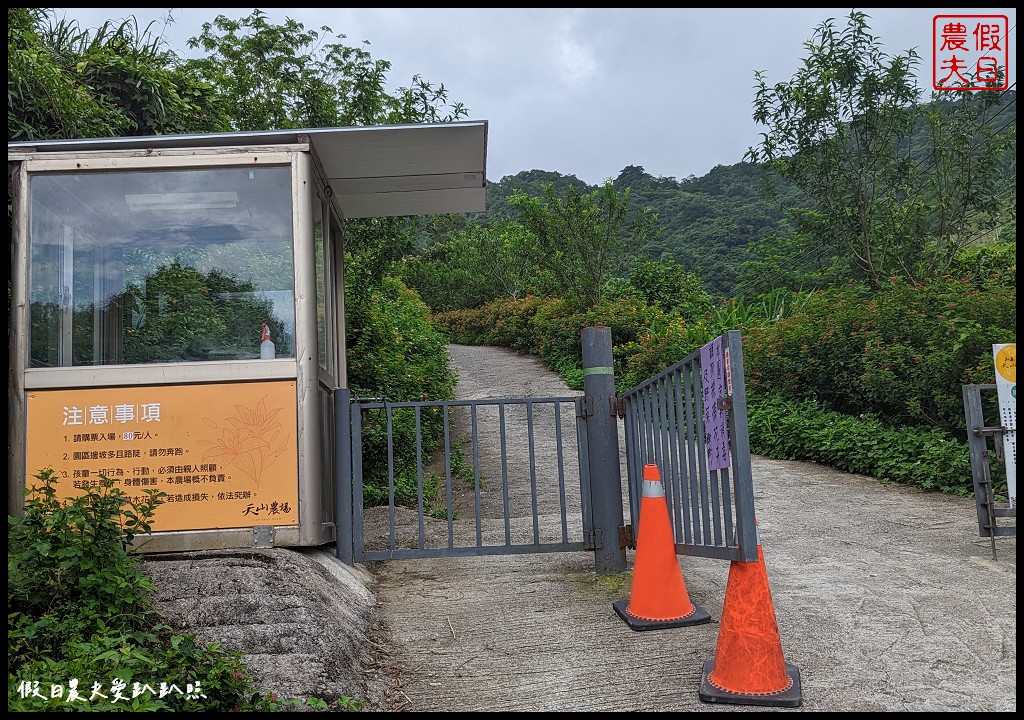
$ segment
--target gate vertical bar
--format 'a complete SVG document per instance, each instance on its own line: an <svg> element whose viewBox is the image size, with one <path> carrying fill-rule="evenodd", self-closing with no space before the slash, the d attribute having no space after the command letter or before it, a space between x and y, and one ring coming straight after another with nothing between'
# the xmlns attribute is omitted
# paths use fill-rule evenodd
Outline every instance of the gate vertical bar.
<svg viewBox="0 0 1024 720"><path fill-rule="evenodd" d="M677 440L678 431L675 423L676 411L674 400L676 373L670 373L665 379L665 391L664 396L666 408L665 415L666 428L669 441L667 472L673 486L671 511L670 515L673 521L673 539L683 537L682 522L682 510L684 495L682 480L683 474L679 468Z"/></svg>
<svg viewBox="0 0 1024 720"><path fill-rule="evenodd" d="M414 408L416 447L417 504L418 516L418 547L422 550L425 546L424 494L422 433L421 414L421 408L417 406Z"/></svg>
<svg viewBox="0 0 1024 720"><path fill-rule="evenodd" d="M622 496L613 363L611 331L610 327L588 327L582 331L582 356L584 392L594 413L586 418L589 471L595 535L595 568L598 574L614 574L626 570L626 551L619 539L623 521Z"/></svg>
<svg viewBox="0 0 1024 720"><path fill-rule="evenodd" d="M625 411L624 433L627 459L627 480L630 520L633 528L637 528L639 520L639 496L636 489L640 482L642 474L638 448L641 442L638 428L637 409L637 402L626 402Z"/></svg>
<svg viewBox="0 0 1024 720"><path fill-rule="evenodd" d="M680 540L686 544L692 543L691 512L689 495L691 486L688 468L688 459L691 455L689 446L686 440L686 409L684 405L683 392L684 374L685 368L680 367L674 374L673 424L674 428L673 435L678 445L679 498L680 502L679 510L682 522L682 535L676 535L677 544Z"/></svg>
<svg viewBox="0 0 1024 720"><path fill-rule="evenodd" d="M576 433L580 486L583 535L588 551L592 549L594 533L593 503L591 497L590 465L588 453L589 448L586 403L586 397L578 397L575 402L576 410Z"/></svg>
<svg viewBox="0 0 1024 720"><path fill-rule="evenodd" d="M699 413L695 410L696 400L696 394L694 388L695 376L699 377L699 367L695 364L685 364L683 368L684 388L684 398L686 418L686 439L688 450L690 505L692 526L693 544L704 544L701 519L703 508L699 495L700 476L697 465L697 457L701 450L695 424L695 416Z"/></svg>
<svg viewBox="0 0 1024 720"><path fill-rule="evenodd" d="M661 447L658 463L666 496L666 503L670 511L670 518L675 516L677 500L675 482L670 456L670 434L668 420L668 405L666 398L668 379L663 378L653 385L656 393L656 419Z"/></svg>
<svg viewBox="0 0 1024 720"><path fill-rule="evenodd" d="M446 402L443 406L445 473L446 509L448 548L454 548L454 518L452 472L452 452L450 418L450 407Z"/></svg>
<svg viewBox="0 0 1024 720"><path fill-rule="evenodd" d="M481 492L480 457L480 452L478 428L477 404L470 405L471 417L472 448L473 458L474 500L474 510L476 537L477 548L482 546Z"/></svg>
<svg viewBox="0 0 1024 720"><path fill-rule="evenodd" d="M352 475L351 432L350 415L351 391L346 388L336 388L334 392L335 440L335 518L336 558L349 565L354 565L352 516L353 480Z"/></svg>
<svg viewBox="0 0 1024 720"><path fill-rule="evenodd" d="M505 403L499 401L499 429L501 453L502 477L502 490L505 544L511 545L511 507L509 486L505 410Z"/></svg>
<svg viewBox="0 0 1024 720"><path fill-rule="evenodd" d="M528 444L531 494L531 506L533 525L533 542L538 545L540 541L538 505L538 493L535 442L535 437L532 401L526 400Z"/></svg>
<svg viewBox="0 0 1024 720"><path fill-rule="evenodd" d="M565 479L561 422L561 403L555 400L554 409L555 436L557 440L556 450L557 456L557 465L561 520L562 542L567 544L569 541L567 514L567 505L565 485Z"/></svg>

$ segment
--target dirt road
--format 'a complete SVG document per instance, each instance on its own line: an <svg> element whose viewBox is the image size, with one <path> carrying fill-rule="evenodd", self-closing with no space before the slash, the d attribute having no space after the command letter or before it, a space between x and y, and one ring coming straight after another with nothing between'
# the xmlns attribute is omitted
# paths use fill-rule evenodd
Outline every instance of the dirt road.
<svg viewBox="0 0 1024 720"><path fill-rule="evenodd" d="M802 704L791 711L1016 711L1016 538L999 538L995 561L988 540L978 538L973 500L928 493L806 463L752 459L762 546L785 658L801 671ZM711 613L714 622L686 628L633 632L614 614L612 602L629 596L631 573L600 577L588 552L558 554L387 561L369 565L379 634L375 640L387 658L382 700L372 709L423 711L757 711L757 706L705 703L698 697L703 665L714 656L729 566L725 561L684 557L680 562L691 599ZM545 396L573 394L535 359L501 349L451 346L461 398ZM554 516L542 516L541 524L558 523Z"/></svg>

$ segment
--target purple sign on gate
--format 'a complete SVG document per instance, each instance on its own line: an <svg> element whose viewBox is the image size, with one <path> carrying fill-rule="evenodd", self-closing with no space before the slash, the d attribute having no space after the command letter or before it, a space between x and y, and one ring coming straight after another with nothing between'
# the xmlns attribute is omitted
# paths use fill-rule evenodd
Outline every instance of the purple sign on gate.
<svg viewBox="0 0 1024 720"><path fill-rule="evenodd" d="M709 470L717 470L729 467L730 459L727 419L727 412L721 402L726 396L725 382L726 378L723 344L723 338L720 336L701 347L701 375L703 394L705 445Z"/></svg>

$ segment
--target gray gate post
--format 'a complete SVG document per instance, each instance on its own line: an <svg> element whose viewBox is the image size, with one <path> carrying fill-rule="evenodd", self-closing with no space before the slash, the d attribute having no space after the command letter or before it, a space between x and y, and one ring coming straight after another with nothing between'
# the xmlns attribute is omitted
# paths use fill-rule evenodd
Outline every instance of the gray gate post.
<svg viewBox="0 0 1024 720"><path fill-rule="evenodd" d="M354 565L353 528L353 489L350 416L351 410L351 391L347 388L335 388L334 395L335 438L335 475L334 479L335 501L335 518L336 558L349 565Z"/></svg>
<svg viewBox="0 0 1024 720"><path fill-rule="evenodd" d="M626 570L626 551L620 540L620 530L623 525L623 514L618 435L611 332L610 327L590 327L582 330L582 359L585 402L587 407L587 441L593 522L595 535L595 566L597 574L614 574Z"/></svg>

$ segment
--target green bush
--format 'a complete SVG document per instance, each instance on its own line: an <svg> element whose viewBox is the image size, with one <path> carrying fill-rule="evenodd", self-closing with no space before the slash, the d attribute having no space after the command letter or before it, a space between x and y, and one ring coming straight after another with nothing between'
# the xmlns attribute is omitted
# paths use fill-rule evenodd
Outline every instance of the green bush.
<svg viewBox="0 0 1024 720"><path fill-rule="evenodd" d="M753 392L793 399L813 398L827 407L849 415L876 414L892 424L932 426L965 440L965 424L961 387L965 384L994 382L993 343L1014 342L1016 330L1015 288L944 277L919 286L894 281L882 292L869 294L859 287L839 288L818 292L790 316L769 324L747 328L744 337L745 366Z"/></svg>
<svg viewBox="0 0 1024 720"><path fill-rule="evenodd" d="M648 305L636 295L626 294L606 299L592 307L569 302L558 298L542 298L531 296L518 300L497 300L473 310L458 310L434 315L435 321L446 328L452 341L464 344L503 346L540 357L548 367L556 371L575 389L582 389L582 332L584 328L603 326L611 330L617 378L624 377L629 353L648 333L648 327L665 325L671 316L659 309Z"/></svg>
<svg viewBox="0 0 1024 720"><path fill-rule="evenodd" d="M582 360L582 331L589 327L608 327L611 333L616 376L621 377L624 372L624 361L627 355L621 351L637 342L650 327L664 324L668 316L664 311L648 305L638 297L626 295L619 297L604 299L594 306L580 306L559 301L549 303L537 312L533 321L533 333L538 353L551 368L565 367L580 368Z"/></svg>
<svg viewBox="0 0 1024 720"><path fill-rule="evenodd" d="M616 386L622 392L642 384L646 379L683 359L706 343L713 339L711 327L707 321L701 320L688 324L680 317L675 317L659 327L655 327L641 334L637 340L612 351L623 356L623 373L616 375Z"/></svg>
<svg viewBox="0 0 1024 720"><path fill-rule="evenodd" d="M962 385L995 382L991 344L1015 340L1015 288L994 274L980 278L940 277L920 286L894 281L875 294L858 287L833 288L807 293L775 291L752 303L730 298L692 320L648 306L634 294L623 292L593 308L581 308L555 298L490 303L480 309L445 313L438 317L460 343L505 345L539 356L574 389L582 389L579 337L584 326L611 326L617 390L622 393L677 362L729 329L742 332L745 378L750 407L752 451L774 457L821 462L840 469L955 494L972 494L973 484L966 444ZM994 396L986 399L985 417L995 417Z"/></svg>
<svg viewBox="0 0 1024 720"><path fill-rule="evenodd" d="M749 435L751 452L773 458L819 462L848 472L868 475L883 481L900 483L962 496L973 495L973 482L968 446L937 428L914 426L892 427L873 415L855 417L828 410L819 403L809 399L797 400L758 397L750 399L748 406ZM995 492L1005 497L1006 485L1005 477L1001 484L996 480Z"/></svg>
<svg viewBox="0 0 1024 720"><path fill-rule="evenodd" d="M523 352L539 355L533 332L533 318L540 309L552 303L561 304L561 300L530 295L520 299L495 300L474 309L465 309L438 313L433 316L434 321L445 328L452 342L471 345L493 345L511 348Z"/></svg>
<svg viewBox="0 0 1024 720"><path fill-rule="evenodd" d="M688 321L694 320L704 315L712 306L712 301L698 274L687 272L684 266L668 258L663 258L656 260L647 259L635 261L631 269L627 284L636 290L647 304L659 308L668 313L675 314Z"/></svg>
<svg viewBox="0 0 1024 720"><path fill-rule="evenodd" d="M349 385L355 397L385 399L391 401L453 400L457 378L449 363L446 336L431 320L428 308L414 291L395 278L385 277L379 282L347 287L348 363ZM389 502L389 452L386 420L375 413L367 419L363 432L364 502L371 506ZM393 414L392 423L391 471L394 475L396 501L403 505L414 502L417 496L416 433L415 417L410 410ZM439 408L421 412L422 453L425 458L438 447L443 435L443 418Z"/></svg>
<svg viewBox="0 0 1024 720"><path fill-rule="evenodd" d="M162 502L162 495L149 490L142 501L133 501L107 478L76 497L59 499L54 471L45 469L36 476L40 483L28 489L24 514L8 517L8 711L241 711L264 712L295 704L327 707L322 700L282 700L256 689L238 653L225 651L217 645L200 646L193 635L172 633L152 604L153 583L141 570L140 557L130 551L137 536L149 533L153 512ZM341 704L353 710L346 697Z"/></svg>
<svg viewBox="0 0 1024 720"><path fill-rule="evenodd" d="M1006 238L994 243L975 244L961 251L955 259L950 273L955 276L971 277L981 279L981 284L995 284L1006 287L1016 287L1016 257L1015 220L1007 223L1001 233Z"/></svg>

